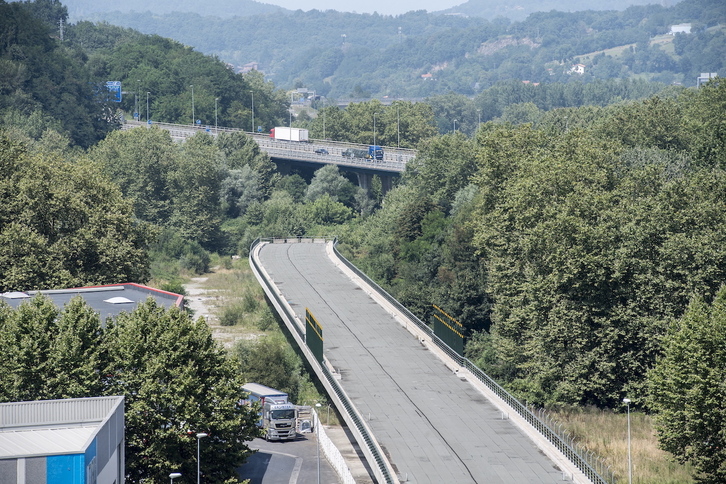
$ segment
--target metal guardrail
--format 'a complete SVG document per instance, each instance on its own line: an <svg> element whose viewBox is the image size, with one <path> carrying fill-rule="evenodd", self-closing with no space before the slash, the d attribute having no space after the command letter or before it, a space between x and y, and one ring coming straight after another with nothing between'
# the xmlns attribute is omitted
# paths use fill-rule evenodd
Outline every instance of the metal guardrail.
<svg viewBox="0 0 726 484"><path fill-rule="evenodd" d="M531 408L519 401L469 360L457 353L433 333L429 327L365 274L337 251L337 239L333 245L334 252L341 261L397 309L408 317L417 327L428 335L434 343L460 366L468 370L538 431L577 467L587 477L595 484L616 484L615 475L600 457L579 443L565 430L550 417L544 409Z"/></svg>
<svg viewBox="0 0 726 484"><path fill-rule="evenodd" d="M388 484L394 484L398 482L389 471L387 463L372 435L368 431L361 417L333 375L325 365L319 365L328 384L333 390L335 395L358 432L362 437L366 448L375 461L376 475ZM284 239L258 238L250 246L250 260L258 274L264 274L252 255L255 248L261 242L275 243L275 241L286 242L290 240L314 242L321 239L325 241L335 239L324 237L292 237ZM279 307L285 314L289 321L294 322L296 319L278 295L270 281L262 277L268 289L268 294L274 295ZM301 340L305 339L304 330L297 325L292 324Z"/></svg>

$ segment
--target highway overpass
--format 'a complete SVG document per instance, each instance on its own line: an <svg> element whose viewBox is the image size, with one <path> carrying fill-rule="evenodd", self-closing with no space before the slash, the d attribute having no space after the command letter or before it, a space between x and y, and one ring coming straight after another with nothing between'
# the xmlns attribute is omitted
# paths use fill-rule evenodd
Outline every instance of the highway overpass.
<svg viewBox="0 0 726 484"><path fill-rule="evenodd" d="M265 291L359 443L380 483L553 483L565 480L583 483L613 481L600 478L601 463L572 451L575 443L560 440L531 412L491 381L487 387L480 372L445 351L404 312L397 308L395 300L383 296L335 252L330 241L292 238L255 244L250 254L251 265ZM306 336L306 309L311 312L322 328L324 359L321 365L309 347L310 336Z"/></svg>
<svg viewBox="0 0 726 484"><path fill-rule="evenodd" d="M406 164L416 156L416 150L385 146L383 160L377 160L345 157L341 154L348 149L365 149L368 145L322 140L310 140L310 142L297 142L271 139L269 135L245 132L257 142L261 150L269 154L272 160L283 167L293 165L316 169L329 164L337 165L341 170L351 171L356 174L360 186L367 189L371 186L372 175L377 175L382 179L384 192L391 188L393 177L400 175L406 168ZM165 123L153 123L152 126L169 131L174 140L181 141L200 132L204 132L212 136L216 136L221 133L244 132L238 129L231 128L184 125ZM125 130L139 127L150 126L145 123L127 120L121 127ZM316 153L316 150L326 149L327 154Z"/></svg>

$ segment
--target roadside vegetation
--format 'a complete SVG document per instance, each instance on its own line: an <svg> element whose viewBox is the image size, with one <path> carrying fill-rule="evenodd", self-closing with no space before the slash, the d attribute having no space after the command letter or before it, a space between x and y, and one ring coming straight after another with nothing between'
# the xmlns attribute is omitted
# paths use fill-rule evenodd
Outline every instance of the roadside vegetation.
<svg viewBox="0 0 726 484"><path fill-rule="evenodd" d="M142 351L174 376L173 357L188 357L172 344L181 328L194 334L212 370L227 374L232 353L238 358L233 378L260 382L289 392L298 403L323 403L250 274L245 257L255 237L337 235L342 253L424 321L429 321L434 303L466 326L466 355L521 400L546 408L597 408L603 411L562 414L622 475L622 400L629 397L641 442L654 431L660 448L690 467L682 471L703 483L726 481L725 361L726 199L726 84L718 78L697 89L617 79L588 83L525 84L511 76L471 99L453 93L418 103L359 103L344 109L322 106L319 117L305 120L312 132L364 142L372 137L372 117L382 142L416 148L419 153L389 192L375 176L368 191L353 184L356 178L334 166L282 173L252 139L240 132L213 137L203 131L180 144L158 127L114 130L120 114L137 108L139 97L114 105L102 98L87 102L100 79L155 79L153 112L175 121L188 120L185 88L164 84L175 66L184 66L179 83L195 86L198 103L206 97L206 117L222 85L240 99L221 99L225 120L243 125L250 115L246 95L262 78L236 75L220 62L168 40L101 25L83 25L87 48L52 38L53 26L36 13L63 7L55 2L0 3L0 66L0 118L0 292L128 282L149 283L180 293L198 277L207 277L214 331L227 334L228 352L212 341L210 329L181 314L169 314L150 308L103 333L114 367L107 374L135 366L123 353L134 337L166 328L163 352L149 343ZM43 340L42 334L57 336L58 314L40 301L25 320L0 307L0 335L11 350L2 372L21 375L25 368L43 376L55 360L86 361L58 350L71 342ZM270 125L287 122L287 95L263 82L258 116ZM34 394L4 378L0 392L3 399L70 396L57 387L40 388ZM688 483L654 451L644 451L636 477L654 461L667 464L641 476L646 483L660 472ZM160 479L162 468L148 469L140 458L127 467L134 478ZM476 119L478 108L496 116L443 135L450 120ZM159 466L170 464L180 455L171 447L148 450ZM77 385L79 394L117 388L89 377ZM78 307L61 318L79 333L88 314ZM47 345L43 362L30 359L36 341ZM235 474L232 464L220 461L219 482ZM143 444L147 429L137 427L128 441ZM158 428L180 430L181 421L158 421ZM167 399L164 387L152 387L151 398ZM246 455L241 439L229 455ZM190 409L189 421L204 421L198 410ZM66 90L64 94L48 100L46 90ZM633 61L650 62L635 49ZM611 438L599 432L612 427Z"/></svg>
<svg viewBox="0 0 726 484"><path fill-rule="evenodd" d="M585 408L573 407L564 409L554 410L551 413L555 421L560 422L578 442L604 459L618 478L619 482L628 482L628 450L627 417L625 413L591 407ZM674 460L673 456L659 447L656 429L652 417L643 411L635 411L630 413L631 435L631 453L633 465L633 484L689 484L694 482L695 469L691 466L681 464Z"/></svg>

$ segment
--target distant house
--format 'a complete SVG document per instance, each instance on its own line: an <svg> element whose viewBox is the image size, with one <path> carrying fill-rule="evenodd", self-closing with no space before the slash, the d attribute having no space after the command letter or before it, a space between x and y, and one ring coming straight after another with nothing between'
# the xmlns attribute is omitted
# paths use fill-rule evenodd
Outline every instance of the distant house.
<svg viewBox="0 0 726 484"><path fill-rule="evenodd" d="M577 74L581 75L585 73L585 65L583 64L576 64L571 67L570 71Z"/></svg>
<svg viewBox="0 0 726 484"><path fill-rule="evenodd" d="M431 73L421 74L421 78L425 80L430 80L434 77L433 76Z"/></svg>
<svg viewBox="0 0 726 484"><path fill-rule="evenodd" d="M718 77L718 73L701 73L699 77L697 79L697 87L700 87L701 85L706 83L711 79Z"/></svg>
<svg viewBox="0 0 726 484"><path fill-rule="evenodd" d="M259 66L257 62L250 62L240 67L238 67L238 73L244 74L249 72L253 70L259 70Z"/></svg>
<svg viewBox="0 0 726 484"><path fill-rule="evenodd" d="M669 34L672 35L676 35L677 33L681 33L690 34L691 32L691 24L689 23L684 23L682 24L672 25Z"/></svg>

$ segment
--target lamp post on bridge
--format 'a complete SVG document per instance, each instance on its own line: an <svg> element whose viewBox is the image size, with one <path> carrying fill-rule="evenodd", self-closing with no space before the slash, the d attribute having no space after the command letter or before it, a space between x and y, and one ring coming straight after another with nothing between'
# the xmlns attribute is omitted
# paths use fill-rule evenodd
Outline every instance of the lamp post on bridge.
<svg viewBox="0 0 726 484"><path fill-rule="evenodd" d="M140 80L137 80L137 88L135 98L135 115L136 119L134 119L138 122L141 118L139 110L140 94Z"/></svg>
<svg viewBox="0 0 726 484"><path fill-rule="evenodd" d="M400 148L400 106L397 105L397 147ZM400 28L399 31L400 33Z"/></svg>
<svg viewBox="0 0 726 484"><path fill-rule="evenodd" d="M374 153L374 157L376 149L375 146L377 146L376 143L376 115L379 114L374 112L373 115L373 141L374 149L373 147Z"/></svg>
<svg viewBox="0 0 726 484"><path fill-rule="evenodd" d="M250 91L251 95L251 102L252 110L251 108L252 118L252 125L251 130L253 133L257 131L255 130L254 113L254 93L251 89Z"/></svg>
<svg viewBox="0 0 726 484"><path fill-rule="evenodd" d="M220 98L215 98L215 134L218 134L218 99Z"/></svg>
<svg viewBox="0 0 726 484"><path fill-rule="evenodd" d="M147 91L146 110L146 116L147 126L148 128L150 118L149 117L149 98L150 92Z"/></svg>
<svg viewBox="0 0 726 484"><path fill-rule="evenodd" d="M195 124L195 114L194 95L194 87L195 86L191 85L192 103L192 126L196 125Z"/></svg>

